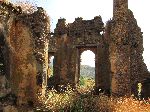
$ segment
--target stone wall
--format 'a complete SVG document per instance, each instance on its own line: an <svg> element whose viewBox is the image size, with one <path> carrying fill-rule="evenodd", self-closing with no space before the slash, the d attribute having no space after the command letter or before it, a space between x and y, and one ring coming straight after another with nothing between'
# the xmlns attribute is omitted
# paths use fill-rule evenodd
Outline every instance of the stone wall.
<svg viewBox="0 0 150 112"><path fill-rule="evenodd" d="M93 18L95 19L89 20L84 20L81 18L76 18L74 22L72 23L67 24L65 23L65 19L59 19L55 29L53 38L57 39L56 40L56 43L55 48L57 49L54 54L55 58L55 62L54 69L55 67L54 74L54 80L55 80L57 84L68 84L75 85L79 83L79 79L80 75L79 70L80 72L80 60L81 62L80 56L82 52L86 50L90 50L94 52L95 54L95 63L96 65L95 70L96 74L95 75L96 79L95 80L95 84L96 88L100 88L103 90L110 90L110 73L109 52L109 47L104 38L103 33L104 28L101 16L97 16ZM50 45L50 49L52 49L51 47Z"/></svg>
<svg viewBox="0 0 150 112"><path fill-rule="evenodd" d="M7 38L7 44L8 42L10 48L9 51L10 60L9 58L10 68L10 84L12 91L12 93L16 94L18 98L18 104L24 104L28 102L26 101L35 101L36 97L36 73L37 75L36 60L34 56L33 58L33 51L34 53L33 46L34 44L32 39L32 35L29 28L19 21L17 22L14 20L10 20Z"/></svg>
<svg viewBox="0 0 150 112"><path fill-rule="evenodd" d="M48 47L49 41L48 36L50 32L49 23L49 19L46 14L44 10L38 6L37 11L36 11L30 14L29 14L22 12L22 11L21 7L16 7L9 3L5 3L1 2L0 6L1 10L1 24L3 25L4 31L3 35L4 35L4 45L3 53L4 57L8 57L4 59L7 66L6 67L6 71L5 75L9 77L8 80L10 82L12 93L16 95L18 97L17 101L19 105L24 104L26 104L31 101L32 102L36 102L37 98L37 93L39 92L43 95L45 95L45 92L47 84L47 80L48 58Z"/></svg>
<svg viewBox="0 0 150 112"><path fill-rule="evenodd" d="M144 77L149 77L149 73L144 63L142 55L143 53L143 38L142 33L140 28L138 27L137 22L131 10L128 9L128 4L127 0L114 0L114 12L113 19L107 22L106 29L105 37L107 40L109 44L110 59L112 76L112 81L111 88L113 97L114 96L122 96L126 95L129 96L132 94L136 94L134 92L137 87L137 82L143 81Z"/></svg>

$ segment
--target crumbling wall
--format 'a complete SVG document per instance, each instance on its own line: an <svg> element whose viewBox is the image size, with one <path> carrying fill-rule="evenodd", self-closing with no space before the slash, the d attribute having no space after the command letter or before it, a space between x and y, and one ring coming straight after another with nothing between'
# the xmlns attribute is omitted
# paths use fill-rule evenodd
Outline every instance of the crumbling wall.
<svg viewBox="0 0 150 112"><path fill-rule="evenodd" d="M54 37L52 38L56 38L56 46L55 46L57 49L55 53L55 61L54 70L55 68L54 73L54 78L55 80L54 85L58 85L61 84L65 85L70 84L75 84L76 61L76 56L77 56L75 48L73 46L73 42L74 40L68 36L66 22L65 24L65 19L59 19L57 24L56 27L54 34Z"/></svg>
<svg viewBox="0 0 150 112"><path fill-rule="evenodd" d="M125 96L125 95L129 96L132 94L136 94L134 89L137 89L137 83L144 79L144 77L148 77L148 71L142 57L143 51L143 38L142 33L140 28L138 27L137 22L131 10L128 9L128 0L114 0L114 12L113 19L107 22L106 29L105 37L107 40L109 44L110 59L112 76L112 81L111 88L113 97L114 96Z"/></svg>
<svg viewBox="0 0 150 112"><path fill-rule="evenodd" d="M111 87L112 95L115 96L130 96L131 94L131 84L130 80L131 76L130 71L131 73L130 66L130 52L131 52L129 40L129 30L128 9L128 4L127 0L114 0L114 6L113 19L107 23L109 24L107 27L109 38L110 36L109 45L110 58L112 77Z"/></svg>
<svg viewBox="0 0 150 112"><path fill-rule="evenodd" d="M9 81L11 86L12 92L13 93L18 97L18 105L25 104L30 101L35 102L38 91L39 92L44 96L47 82L48 56L48 36L50 31L49 24L49 19L46 14L44 10L41 8L37 8L37 11L33 12L34 13L29 14L22 12L22 11L21 7L14 7L12 4L8 3L7 4L2 2L0 8L2 9L1 18L5 33L5 41L4 45L6 49L9 58L5 59L5 60L7 64L7 73L10 77Z"/></svg>
<svg viewBox="0 0 150 112"><path fill-rule="evenodd" d="M110 91L111 81L111 76L110 78L111 74L110 69L109 52L109 47L107 43L105 42L104 37L102 37L100 43L97 48L97 57L95 61L96 61L97 67L96 65L97 69L96 67L98 73L97 74L96 79L97 83L96 81L96 87L100 89L102 89L100 90L107 92L105 91Z"/></svg>
<svg viewBox="0 0 150 112"><path fill-rule="evenodd" d="M64 35L61 35L63 36L57 38L57 49L58 49L55 54L55 63L54 68L55 66L54 75L55 81L55 85L63 84L66 85L69 83L70 84L75 84L75 76L76 66L75 68L76 64L76 56L77 56L75 48L72 47L72 43L65 33Z"/></svg>
<svg viewBox="0 0 150 112"><path fill-rule="evenodd" d="M137 95L138 94L134 91L138 91L136 89L138 85L138 83L143 83L143 87L143 91L147 91L148 89L148 88L149 82L147 81L148 83L144 83L142 82L145 80L149 80L150 74L148 71L146 64L145 65L143 57L142 55L144 50L143 45L143 34L142 36L143 32L142 34L141 29L142 28L138 27L136 19L135 19L133 14L132 11L129 10L129 14L128 17L130 21L129 23L130 25L129 30L130 34L129 32L130 38L130 43L131 51L130 58L131 64L130 62L131 76L131 91L133 95L134 93L136 97ZM144 93L143 98L145 95L145 99L147 97L146 93Z"/></svg>
<svg viewBox="0 0 150 112"><path fill-rule="evenodd" d="M108 45L105 41L103 36L103 32L104 28L101 16L97 16L93 18L95 19L89 20L82 20L82 18L76 18L74 22L72 23L67 24L65 23L65 19L59 19L58 22L54 31L54 37L57 41L56 46L57 49L55 54L55 58L56 64L54 74L55 80L57 80L56 83L63 84L67 84L67 83L75 85L78 84L79 80L80 72L79 73L80 65L80 56L82 52L83 51L88 49L92 50L95 54L95 58L96 68L95 67L96 73L96 77L95 81L96 83L95 87L104 90L110 90L110 73L109 52Z"/></svg>
<svg viewBox="0 0 150 112"><path fill-rule="evenodd" d="M128 45L124 45L124 39L125 41L128 33L126 32L127 28L127 24L123 22L119 21L116 22L114 22L111 28L112 28L110 34L111 34L110 37L112 39L110 43L109 44L110 59L111 67L111 79L112 77L111 83L111 87L112 95L115 96L125 96L125 95L129 96L131 94L130 81L130 46Z"/></svg>
<svg viewBox="0 0 150 112"><path fill-rule="evenodd" d="M55 57L56 61L57 65L56 63L57 67L57 74L56 72L57 77L56 80L58 80L58 84L65 84L67 81L67 75L66 75L68 70L67 69L68 64L67 66L68 61L67 58L68 58L67 53L68 48L67 47L66 42L65 42L67 37L66 37L65 33L61 38L58 39L58 51L56 53L57 56Z"/></svg>
<svg viewBox="0 0 150 112"><path fill-rule="evenodd" d="M7 38L7 42L9 45L9 53L10 57L9 61L10 65L10 84L12 91L12 93L16 94L18 98L18 104L25 104L29 101L35 101L36 97L36 75L37 74L36 61L35 57L33 55L34 50L33 49L34 44L32 39L32 35L30 29L21 22L19 21L17 22L14 20L11 21L11 18L9 22L8 21L9 26Z"/></svg>

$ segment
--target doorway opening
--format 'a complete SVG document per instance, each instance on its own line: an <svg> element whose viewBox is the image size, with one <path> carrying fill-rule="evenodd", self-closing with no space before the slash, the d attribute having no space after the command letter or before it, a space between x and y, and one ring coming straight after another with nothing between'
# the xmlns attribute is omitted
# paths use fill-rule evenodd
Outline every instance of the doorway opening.
<svg viewBox="0 0 150 112"><path fill-rule="evenodd" d="M53 77L54 69L54 56L51 56L49 59L49 65L48 74L48 78L49 78Z"/></svg>
<svg viewBox="0 0 150 112"><path fill-rule="evenodd" d="M87 51L83 51L80 55L80 67L79 82L79 87L82 88L82 91L91 91L95 85L95 53L94 53L90 50L85 50Z"/></svg>
<svg viewBox="0 0 150 112"><path fill-rule="evenodd" d="M1 51L0 56L0 75L4 75L5 73L4 58L3 57L2 49L0 47L0 53Z"/></svg>
<svg viewBox="0 0 150 112"><path fill-rule="evenodd" d="M4 36L1 32L0 35L0 75L4 75L5 74L6 76L6 72L4 58L4 54L3 54L5 42L4 41Z"/></svg>

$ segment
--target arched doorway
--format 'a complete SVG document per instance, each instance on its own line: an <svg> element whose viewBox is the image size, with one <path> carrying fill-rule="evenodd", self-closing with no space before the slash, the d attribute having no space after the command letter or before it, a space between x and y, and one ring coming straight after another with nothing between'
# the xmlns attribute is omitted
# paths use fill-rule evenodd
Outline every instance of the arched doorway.
<svg viewBox="0 0 150 112"><path fill-rule="evenodd" d="M97 70L98 72L97 59L97 46L77 46L77 58L76 69L75 82L78 88L83 92L87 92L92 90L96 86L98 77L98 73ZM93 76L91 76L90 72L91 72Z"/></svg>
<svg viewBox="0 0 150 112"><path fill-rule="evenodd" d="M83 51L80 55L80 71L79 82L79 86L85 89L86 90L92 90L95 85L95 54L90 50L87 50Z"/></svg>

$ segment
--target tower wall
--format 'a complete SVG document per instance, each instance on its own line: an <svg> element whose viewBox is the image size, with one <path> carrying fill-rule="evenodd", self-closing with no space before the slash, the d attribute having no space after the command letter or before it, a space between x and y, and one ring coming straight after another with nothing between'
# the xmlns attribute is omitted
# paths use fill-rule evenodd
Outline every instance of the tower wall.
<svg viewBox="0 0 150 112"><path fill-rule="evenodd" d="M128 7L128 0L114 0L113 3L113 16L115 16L115 12L121 11L126 9L127 11Z"/></svg>

